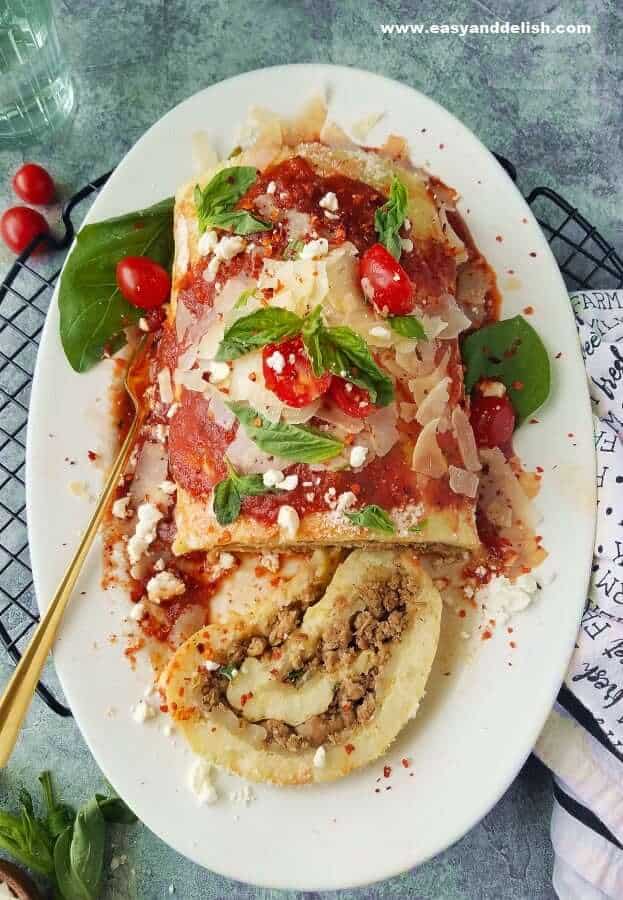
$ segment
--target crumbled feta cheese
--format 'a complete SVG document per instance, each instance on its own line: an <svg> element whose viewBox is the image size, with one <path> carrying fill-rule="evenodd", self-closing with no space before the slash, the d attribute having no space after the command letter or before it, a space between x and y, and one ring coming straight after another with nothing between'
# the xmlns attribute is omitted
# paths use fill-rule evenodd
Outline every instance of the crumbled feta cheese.
<svg viewBox="0 0 623 900"><path fill-rule="evenodd" d="M324 210L324 215L326 219L331 220L338 220L340 215L332 213L327 210Z"/></svg>
<svg viewBox="0 0 623 900"><path fill-rule="evenodd" d="M326 256L328 252L328 240L325 238L320 238L311 241L304 245L300 253L300 259L311 259Z"/></svg>
<svg viewBox="0 0 623 900"><path fill-rule="evenodd" d="M337 504L336 494L336 490L334 487L330 487L324 494L324 500L331 510L335 509Z"/></svg>
<svg viewBox="0 0 623 900"><path fill-rule="evenodd" d="M158 709L142 699L132 708L132 714L135 721L140 724L144 724L146 722L155 718L158 714Z"/></svg>
<svg viewBox="0 0 623 900"><path fill-rule="evenodd" d="M219 555L217 566L220 571L227 571L231 569L235 566L236 561L236 557L231 553L226 551L222 551Z"/></svg>
<svg viewBox="0 0 623 900"><path fill-rule="evenodd" d="M167 418L171 419L175 414L179 408L179 404L175 402L170 406L170 407L167 412Z"/></svg>
<svg viewBox="0 0 623 900"><path fill-rule="evenodd" d="M403 227L405 231L409 232L412 228L412 224L409 218L405 218L403 223Z"/></svg>
<svg viewBox="0 0 623 900"><path fill-rule="evenodd" d="M127 518L130 513L128 506L131 499L130 494L115 500L112 506L112 515L117 518L122 519Z"/></svg>
<svg viewBox="0 0 623 900"><path fill-rule="evenodd" d="M310 503L314 501L315 496L313 492L307 492L305 495L305 499Z"/></svg>
<svg viewBox="0 0 623 900"><path fill-rule="evenodd" d="M276 185L275 181L271 181L267 186L266 191L266 193L270 195L275 194L276 190Z"/></svg>
<svg viewBox="0 0 623 900"><path fill-rule="evenodd" d="M226 362L212 361L208 365L208 370L210 374L209 379L211 383L220 383L226 380L230 376L231 372L229 365Z"/></svg>
<svg viewBox="0 0 623 900"><path fill-rule="evenodd" d="M128 541L127 546L128 558L132 564L137 563L143 555L156 536L156 527L158 523L162 518L163 514L157 507L150 503L144 503L139 506L137 513L137 523L134 535L132 535Z"/></svg>
<svg viewBox="0 0 623 900"><path fill-rule="evenodd" d="M192 763L188 777L188 784L191 791L195 796L199 804L214 804L218 798L217 792L212 780L212 774L213 768L211 764L204 759L198 758Z"/></svg>
<svg viewBox="0 0 623 900"><path fill-rule="evenodd" d="M244 251L247 242L241 237L237 235L227 236L222 237L214 249L215 254L218 259L227 261L232 259L237 255Z"/></svg>
<svg viewBox="0 0 623 900"><path fill-rule="evenodd" d="M215 281L220 265L220 260L218 257L214 256L210 261L206 267L203 272L203 278L206 282L211 283Z"/></svg>
<svg viewBox="0 0 623 900"><path fill-rule="evenodd" d="M412 251L414 246L412 240L407 238L401 238L400 241L402 249L403 250L408 253Z"/></svg>
<svg viewBox="0 0 623 900"><path fill-rule="evenodd" d="M133 605L129 615L129 618L134 621L140 621L143 617L145 613L145 605L143 601L139 601Z"/></svg>
<svg viewBox="0 0 623 900"><path fill-rule="evenodd" d="M247 806L255 800L255 795L250 785L245 784L239 789L230 793L229 798L232 803L236 805Z"/></svg>
<svg viewBox="0 0 623 900"><path fill-rule="evenodd" d="M165 443L168 437L168 433L169 427L161 423L156 423L158 424L153 425L150 432L152 440L158 443Z"/></svg>
<svg viewBox="0 0 623 900"><path fill-rule="evenodd" d="M165 480L158 485L159 489L165 493L165 494L170 495L177 491L177 484L170 480Z"/></svg>
<svg viewBox="0 0 623 900"><path fill-rule="evenodd" d="M163 558L160 558L154 563L153 567L154 571L159 572L163 571L165 568L165 562Z"/></svg>
<svg viewBox="0 0 623 900"><path fill-rule="evenodd" d="M369 336L381 339L387 339L391 338L391 331L387 327L381 326L375 326L369 330Z"/></svg>
<svg viewBox="0 0 623 900"><path fill-rule="evenodd" d="M313 759L313 766L316 768L323 768L326 763L326 751L324 746L320 745L316 750Z"/></svg>
<svg viewBox="0 0 623 900"><path fill-rule="evenodd" d="M268 368L272 369L275 373L280 374L283 372L286 363L285 358L282 353L278 351L274 351L266 360L266 364Z"/></svg>
<svg viewBox="0 0 623 900"><path fill-rule="evenodd" d="M295 489L298 485L298 475L292 474L287 476L277 485L278 489L282 490L291 491Z"/></svg>
<svg viewBox="0 0 623 900"><path fill-rule="evenodd" d="M198 241L197 248L199 255L206 256L214 251L218 243L218 236L216 231L212 230L208 230L202 234Z"/></svg>
<svg viewBox="0 0 623 900"><path fill-rule="evenodd" d="M147 593L150 601L157 603L182 595L186 589L185 583L171 572L165 570L154 575L147 583Z"/></svg>
<svg viewBox="0 0 623 900"><path fill-rule="evenodd" d="M138 325L140 330L145 332L149 332L150 328L146 318L142 317L139 320Z"/></svg>
<svg viewBox="0 0 623 900"><path fill-rule="evenodd" d="M523 574L512 583L506 576L496 576L476 592L476 601L485 607L488 618L494 619L497 624L505 624L515 613L524 611L533 600L538 587L536 580L531 574Z"/></svg>
<svg viewBox="0 0 623 900"><path fill-rule="evenodd" d="M263 473L263 483L266 488L271 488L281 484L284 480L284 476L282 471L275 469L269 469Z"/></svg>
<svg viewBox="0 0 623 900"><path fill-rule="evenodd" d="M366 276L361 279L361 284L362 290L366 299L371 302L374 300L374 289L370 281Z"/></svg>
<svg viewBox="0 0 623 900"><path fill-rule="evenodd" d="M280 564L280 556L276 553L264 553L260 558L260 566L261 566L271 572L275 573L279 570Z"/></svg>
<svg viewBox="0 0 623 900"><path fill-rule="evenodd" d="M221 667L220 664L211 660L205 660L203 663L203 667L208 671L216 671Z"/></svg>
<svg viewBox="0 0 623 900"><path fill-rule="evenodd" d="M336 512L341 515L355 504L357 500L356 495L351 491L342 492L337 499L336 508Z"/></svg>
<svg viewBox="0 0 623 900"><path fill-rule="evenodd" d="M363 465L366 459L368 452L368 448L360 445L356 445L352 447L350 454L350 464L352 468L357 468Z"/></svg>
<svg viewBox="0 0 623 900"><path fill-rule="evenodd" d="M329 191L323 196L319 202L319 206L324 209L334 213L338 210L339 206L338 200L336 195L333 191Z"/></svg>
<svg viewBox="0 0 623 900"><path fill-rule="evenodd" d="M279 528L285 533L286 537L292 539L295 537L299 527L300 521L299 515L295 509L288 505L282 505L279 510L277 521Z"/></svg>
<svg viewBox="0 0 623 900"><path fill-rule="evenodd" d="M478 387L482 395L486 397L493 397L502 398L506 393L506 386L500 381L493 379L485 379L479 383Z"/></svg>

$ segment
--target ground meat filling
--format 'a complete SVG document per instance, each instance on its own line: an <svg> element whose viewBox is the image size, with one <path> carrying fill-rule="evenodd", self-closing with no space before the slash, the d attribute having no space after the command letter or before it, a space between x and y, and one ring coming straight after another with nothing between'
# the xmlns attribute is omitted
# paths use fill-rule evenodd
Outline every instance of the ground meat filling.
<svg viewBox="0 0 623 900"><path fill-rule="evenodd" d="M313 651L301 652L301 656L295 660L297 667L281 676L276 668L272 670L275 677L294 685L304 684L306 676L319 669L331 672L345 665L351 665L362 651L371 651L374 655L374 664L366 673L350 675L336 685L332 701L326 711L310 718L298 726L291 726L280 720L266 719L256 722L266 730L265 745L295 752L339 741L343 732L370 721L376 710L376 691L378 678L390 656L393 644L400 638L408 623L409 587L399 572L383 582L368 584L359 589L357 602L362 608L349 618L330 625ZM304 614L303 607L289 606L279 612L269 627L267 636L258 634L236 644L229 656L228 665L214 671L202 671L200 689L203 709L207 712L227 709L244 722L238 711L228 703L227 690L233 671L248 656L258 658L270 665L280 656L279 648L300 625Z"/></svg>

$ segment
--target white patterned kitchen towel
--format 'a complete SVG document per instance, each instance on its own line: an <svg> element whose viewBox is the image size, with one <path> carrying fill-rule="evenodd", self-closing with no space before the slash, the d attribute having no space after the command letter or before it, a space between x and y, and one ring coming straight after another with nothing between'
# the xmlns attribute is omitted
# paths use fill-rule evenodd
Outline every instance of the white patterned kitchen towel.
<svg viewBox="0 0 623 900"><path fill-rule="evenodd" d="M623 290L576 292L571 297L587 372L594 417L597 466L598 520L592 578L576 646L558 701L533 751L554 773L554 808L551 829L555 858L553 885L560 900L591 900L601 898L623 899Z"/></svg>

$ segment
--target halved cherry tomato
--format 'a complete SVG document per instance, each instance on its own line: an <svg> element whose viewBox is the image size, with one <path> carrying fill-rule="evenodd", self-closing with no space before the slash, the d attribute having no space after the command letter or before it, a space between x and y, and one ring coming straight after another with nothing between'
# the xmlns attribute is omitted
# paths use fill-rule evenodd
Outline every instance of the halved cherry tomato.
<svg viewBox="0 0 623 900"><path fill-rule="evenodd" d="M509 398L506 394L500 397L490 396L485 396L476 391L472 394L470 419L476 442L479 447L491 448L507 446L511 439L515 426L515 411Z"/></svg>
<svg viewBox="0 0 623 900"><path fill-rule="evenodd" d="M116 268L116 280L118 288L126 300L135 306L144 309L150 309L160 306L168 300L171 287L170 277L164 268L147 257L139 256L129 256L121 259Z"/></svg>
<svg viewBox="0 0 623 900"><path fill-rule="evenodd" d="M328 372L318 377L314 374L311 363L307 355L301 337L296 337L279 344L270 344L263 348L263 372L266 385L278 398L291 407L300 408L309 404L328 391L332 377Z"/></svg>
<svg viewBox="0 0 623 900"><path fill-rule="evenodd" d="M37 205L51 204L55 196L55 187L53 179L44 168L34 163L26 163L19 168L13 178L12 183L15 193L25 202Z"/></svg>
<svg viewBox="0 0 623 900"><path fill-rule="evenodd" d="M365 389L355 385L342 378L335 376L332 381L328 393L328 395L333 401L342 411L351 416L357 418L364 418L370 415L376 408L371 402L369 392Z"/></svg>
<svg viewBox="0 0 623 900"><path fill-rule="evenodd" d="M400 264L382 244L376 243L365 252L360 261L359 272L363 290L366 297L382 315L407 315L413 310L415 303L413 286L406 272Z"/></svg>
<svg viewBox="0 0 623 900"><path fill-rule="evenodd" d="M27 207L18 206L10 208L4 212L0 221L0 234L5 243L14 253L19 254L39 235L48 235L49 227L45 218L37 211ZM41 252L48 242L43 242L37 246L37 252Z"/></svg>

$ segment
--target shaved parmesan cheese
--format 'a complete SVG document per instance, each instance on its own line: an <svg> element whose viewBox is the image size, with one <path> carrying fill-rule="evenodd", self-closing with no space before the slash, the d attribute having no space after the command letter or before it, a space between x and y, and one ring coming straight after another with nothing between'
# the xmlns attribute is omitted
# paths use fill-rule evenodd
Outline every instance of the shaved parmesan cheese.
<svg viewBox="0 0 623 900"><path fill-rule="evenodd" d="M233 361L229 387L229 401L246 401L252 407L273 422L277 422L281 415L284 405L274 393L266 388L262 368L262 355L260 351L255 351Z"/></svg>
<svg viewBox="0 0 623 900"><path fill-rule="evenodd" d="M312 417L316 415L322 403L322 398L318 398L317 400L310 404L299 408L284 406L282 413L282 420L289 424L303 424L309 421Z"/></svg>
<svg viewBox="0 0 623 900"><path fill-rule="evenodd" d="M459 494L464 495L470 498L475 498L477 494L479 479L477 475L472 472L451 465L448 470L450 487L453 492Z"/></svg>
<svg viewBox="0 0 623 900"><path fill-rule="evenodd" d="M536 524L536 517L534 508L529 498L522 488L510 465L499 448L488 449L484 448L480 452L481 461L487 468L486 475L482 476L481 502L485 514L494 521L495 509L499 511L500 503L511 509L513 522L533 530Z"/></svg>
<svg viewBox="0 0 623 900"><path fill-rule="evenodd" d="M211 361L208 365L208 370L210 374L210 382L214 384L220 383L228 379L230 375L230 370L229 365L225 362Z"/></svg>
<svg viewBox="0 0 623 900"><path fill-rule="evenodd" d="M470 471L475 472L480 470L481 466L475 439L470 421L463 409L456 407L452 413L452 424L459 449L464 466Z"/></svg>
<svg viewBox="0 0 623 900"><path fill-rule="evenodd" d="M324 300L328 291L328 283L326 265L323 261L304 259L284 261L265 259L258 283L259 290L273 290L272 305L284 308L303 316Z"/></svg>
<svg viewBox="0 0 623 900"><path fill-rule="evenodd" d="M170 371L168 367L165 367L159 371L157 377L161 402L168 404L172 403L174 399Z"/></svg>
<svg viewBox="0 0 623 900"><path fill-rule="evenodd" d="M295 209L290 209L285 214L286 231L289 241L297 241L307 236L311 229L311 216L307 213L299 211Z"/></svg>
<svg viewBox="0 0 623 900"><path fill-rule="evenodd" d="M275 203L272 194L267 193L265 194L261 194L256 197L254 201L254 206L262 217L269 220L277 217L278 213L278 209Z"/></svg>
<svg viewBox="0 0 623 900"><path fill-rule="evenodd" d="M425 398L422 403L418 408L416 418L417 422L423 426L434 419L440 420L444 415L448 406L449 394L450 378L446 376L440 381L435 386Z"/></svg>
<svg viewBox="0 0 623 900"><path fill-rule="evenodd" d="M400 402L399 404L400 418L404 421L408 423L415 420L418 409L416 405L410 403Z"/></svg>
<svg viewBox="0 0 623 900"><path fill-rule="evenodd" d="M399 433L396 427L397 419L398 418L396 405L393 404L377 410L367 417L366 421L370 429L370 435L373 449L375 450L377 456L385 456L392 448L398 440Z"/></svg>
<svg viewBox="0 0 623 900"><path fill-rule="evenodd" d="M363 142L367 137L369 133L381 119L385 113L381 112L379 113L372 113L362 117L353 123L350 130L356 139Z"/></svg>
<svg viewBox="0 0 623 900"><path fill-rule="evenodd" d="M314 259L326 256L328 252L328 240L325 238L319 238L305 244L301 251L300 255L301 259Z"/></svg>
<svg viewBox="0 0 623 900"><path fill-rule="evenodd" d="M327 113L327 107L325 98L323 94L316 94L305 104L297 116L290 120L282 120L282 130L284 142L291 146L308 141L319 141Z"/></svg>
<svg viewBox="0 0 623 900"><path fill-rule="evenodd" d="M349 136L335 123L331 121L326 121L323 126L320 132L320 141L333 149L345 149L354 148L355 145Z"/></svg>
<svg viewBox="0 0 623 900"><path fill-rule="evenodd" d="M428 375L409 380L408 385L416 403L419 408L423 403L426 397L441 380L445 377L450 356L450 351L446 351L438 366Z"/></svg>
<svg viewBox="0 0 623 900"><path fill-rule="evenodd" d="M336 406L321 406L316 413L317 418L334 425L348 433L352 434L356 434L362 431L364 427L364 422L360 419L356 419L348 415Z"/></svg>
<svg viewBox="0 0 623 900"><path fill-rule="evenodd" d="M174 267L176 275L180 277L186 273L190 262L190 251L188 233L188 224L186 218L181 214L176 216L175 221L175 260Z"/></svg>
<svg viewBox="0 0 623 900"><path fill-rule="evenodd" d="M472 326L471 321L452 299L442 316L447 325L439 335L440 339L445 340L456 338L463 331Z"/></svg>
<svg viewBox="0 0 623 900"><path fill-rule="evenodd" d="M440 420L434 419L426 424L419 436L413 451L412 464L413 470L420 474L433 478L440 478L447 472L447 463L436 438L437 427Z"/></svg>

